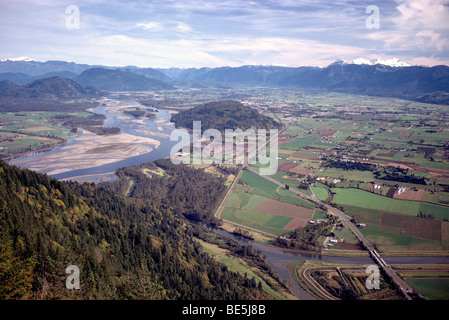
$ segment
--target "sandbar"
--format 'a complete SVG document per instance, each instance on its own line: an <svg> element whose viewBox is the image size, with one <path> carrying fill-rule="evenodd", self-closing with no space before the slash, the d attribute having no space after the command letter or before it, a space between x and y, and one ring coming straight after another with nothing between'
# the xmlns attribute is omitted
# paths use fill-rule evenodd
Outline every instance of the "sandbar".
<svg viewBox="0 0 449 320"><path fill-rule="evenodd" d="M50 175L53 175L74 170L82 169L99 166L120 161L130 157L146 154L159 147L160 142L151 138L136 136L126 133L122 133L115 135L107 135L105 136L97 135L87 130L82 130L82 135L72 139L77 143L63 146L57 152L37 154L29 158L13 160L9 163L40 172L44 172Z"/></svg>

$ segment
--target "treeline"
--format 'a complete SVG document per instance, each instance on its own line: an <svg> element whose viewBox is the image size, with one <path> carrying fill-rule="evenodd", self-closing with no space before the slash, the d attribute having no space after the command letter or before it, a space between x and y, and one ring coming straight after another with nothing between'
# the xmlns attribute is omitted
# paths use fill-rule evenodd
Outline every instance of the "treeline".
<svg viewBox="0 0 449 320"><path fill-rule="evenodd" d="M92 184L64 183L43 174L17 168L0 161L0 299L218 299L255 299L265 297L252 281L228 269L203 252L199 244L193 240L193 228L177 210L159 202L125 198L112 193L107 187ZM69 265L79 266L81 289L69 291L64 284L68 276L65 271Z"/></svg>
<svg viewBox="0 0 449 320"><path fill-rule="evenodd" d="M85 111L90 108L94 108L98 106L99 103L88 100L81 100L61 101L60 99L38 98L40 99L31 98L33 99L19 99L12 97L2 97L0 100L0 112L34 112L38 111L55 112L67 112L68 110L71 112L78 112Z"/></svg>
<svg viewBox="0 0 449 320"><path fill-rule="evenodd" d="M307 225L303 228L299 228L295 230L291 238L301 243L309 244L314 246L318 246L321 244L317 241L320 236L327 235L332 227L336 222L337 218L333 216L329 216L326 221L321 221L320 223L310 224Z"/></svg>
<svg viewBox="0 0 449 320"><path fill-rule="evenodd" d="M421 184L426 185L426 178L417 176L408 172L408 169L398 167L388 166L380 166L373 164L354 161L328 160L322 167L329 168L337 168L342 169L348 171L348 170L371 171L376 179L417 184Z"/></svg>
<svg viewBox="0 0 449 320"><path fill-rule="evenodd" d="M313 251L319 251L323 248L322 244L318 240L320 236L329 235L332 227L337 221L337 218L333 216L329 216L328 219L319 223L311 224L306 225L305 227L296 229L289 239L282 237L277 238L272 242L277 246L278 246L290 249L308 250Z"/></svg>
<svg viewBox="0 0 449 320"><path fill-rule="evenodd" d="M52 120L57 122L61 122L61 125L67 128L69 128L74 132L76 132L77 128L82 128L92 132L98 135L111 135L118 134L122 131L117 127L103 127L103 124L107 118L103 115L94 113L85 117L81 117L67 114L52 116Z"/></svg>
<svg viewBox="0 0 449 320"><path fill-rule="evenodd" d="M150 163L118 169L116 174L121 178L116 181L103 184L110 189L121 194L126 194L130 197L142 199L151 199L165 205L170 205L190 220L212 223L216 222L213 214L219 201L224 195L227 189L224 184L226 177L206 173L203 169L197 169L183 164L175 165L168 159L162 159ZM231 167L219 166L219 170L224 174L235 174L237 169ZM164 175L151 174L151 171L155 171L163 169ZM132 186L129 190L130 182L132 180Z"/></svg>
<svg viewBox="0 0 449 320"><path fill-rule="evenodd" d="M372 164L368 163L364 163L355 161L350 161L332 160L328 160L323 166L327 168L337 168L342 169L347 171L351 170L368 171L374 171L377 169L377 165Z"/></svg>
<svg viewBox="0 0 449 320"><path fill-rule="evenodd" d="M136 118L146 117L147 118L152 119L156 117L156 113L147 111L142 109L138 109L134 110L124 110L123 113L131 115Z"/></svg>
<svg viewBox="0 0 449 320"><path fill-rule="evenodd" d="M429 219L435 219L435 215L430 213L426 213L421 211L417 214L417 217Z"/></svg>

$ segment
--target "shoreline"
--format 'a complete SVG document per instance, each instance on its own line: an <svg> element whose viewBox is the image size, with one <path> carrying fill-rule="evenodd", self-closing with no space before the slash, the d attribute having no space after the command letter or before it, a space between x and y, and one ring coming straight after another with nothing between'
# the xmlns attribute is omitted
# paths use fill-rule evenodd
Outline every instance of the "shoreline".
<svg viewBox="0 0 449 320"><path fill-rule="evenodd" d="M83 130L83 134L79 137L73 139L78 143L62 146L59 152L40 156L39 154L28 159L20 159L16 161L12 160L9 164L26 167L37 172L44 172L50 175L54 175L70 171L99 166L115 162L121 161L127 158L144 154L152 151L161 145L159 141L149 138L140 137L125 133L121 133L116 135L102 136L97 135L87 130Z"/></svg>
<svg viewBox="0 0 449 320"><path fill-rule="evenodd" d="M6 161L7 162L16 158L19 158L29 156L40 153L50 151L56 147L65 145L68 142L65 138L65 141L61 141L52 146L39 149L24 151L20 152L16 154L5 157L1 157L0 160Z"/></svg>
<svg viewBox="0 0 449 320"><path fill-rule="evenodd" d="M128 158L149 153L156 149L160 146L161 142L150 137L144 137L123 132L112 135L98 135L86 129L78 128L79 135L70 137L72 143L67 146L68 140L67 138L56 145L38 150L29 151L14 155L7 158L3 159L12 165L14 165L50 175L56 175L76 170L86 169L100 166L122 161ZM108 103L108 112L112 113L116 118L126 121L130 121L136 125L144 127L144 123L139 119L135 119L131 116L125 115L121 111L133 106L116 100L106 99L103 101ZM54 149L56 146L61 147L55 152L44 153ZM158 136L164 136L163 132L153 132ZM87 111L93 112L93 109Z"/></svg>

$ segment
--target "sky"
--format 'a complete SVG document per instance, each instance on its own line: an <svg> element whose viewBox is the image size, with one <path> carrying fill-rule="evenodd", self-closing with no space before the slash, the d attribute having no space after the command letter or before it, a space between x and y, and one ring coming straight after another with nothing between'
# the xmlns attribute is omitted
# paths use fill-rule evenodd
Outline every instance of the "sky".
<svg viewBox="0 0 449 320"><path fill-rule="evenodd" d="M305 65L326 66L339 58L349 62L356 58L379 59L385 60L396 58L414 65L449 65L449 0L415 0L359 1L343 0L328 1L314 0L263 0L259 1L233 0L185 0L181 1L161 0L150 1L82 0L41 0L37 1L15 0L0 0L0 59L23 57L29 57L38 61L61 60L94 65L154 67L165 68L173 67L190 68L253 65L301 66Z"/></svg>

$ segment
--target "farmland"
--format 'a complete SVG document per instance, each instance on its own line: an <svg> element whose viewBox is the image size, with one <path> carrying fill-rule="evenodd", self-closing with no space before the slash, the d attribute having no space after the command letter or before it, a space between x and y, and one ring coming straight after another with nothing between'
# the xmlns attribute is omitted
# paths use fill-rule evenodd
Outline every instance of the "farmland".
<svg viewBox="0 0 449 320"><path fill-rule="evenodd" d="M76 135L76 130L69 127L61 125L61 119L70 118L71 120L78 119L80 123L92 116L92 113L84 112L69 113L57 112L22 112L10 113L0 113L0 157L7 158L17 156L28 153L32 151L39 151L49 149L57 145L65 143L65 138ZM102 124L103 120L98 123Z"/></svg>
<svg viewBox="0 0 449 320"><path fill-rule="evenodd" d="M449 250L446 227L449 216L449 151L447 123L448 117L444 107L402 100L331 93L321 95L303 93L300 98L289 97L290 104L284 104L276 116L289 125L279 139L280 170L286 173L273 176L278 180L302 192L307 184L317 198L336 206L360 223L367 224L361 231L382 250L392 252L396 250L428 250L432 251ZM326 165L332 161L341 163L340 167ZM344 163L357 165L345 167ZM423 214L428 219L418 217Z"/></svg>
<svg viewBox="0 0 449 320"><path fill-rule="evenodd" d="M328 220L327 212L292 192L299 191L340 209L356 223L365 224L359 231L383 254L445 254L449 251L449 155L447 107L395 99L324 92L311 93L298 90L240 89L233 90L204 90L160 93L161 100L178 101L187 108L203 102L232 97L287 125L287 129L279 136L278 171L270 177L288 186L284 188L249 171L244 171L238 184L225 203L221 216L227 229L231 232L236 228L245 228L265 242L283 236L292 243L300 241L295 236L310 226L310 220ZM53 146L74 133L49 120L62 115L54 113L2 114L0 151L3 155ZM324 233L312 238L322 245L327 238L341 241L326 248L323 252L336 255L349 250L351 254L360 254L359 244L348 228L337 223L325 227ZM164 175L164 171L143 171L148 176ZM421 280L416 280L417 286L438 288ZM88 117L87 113L73 113L79 118ZM234 177L229 175L225 185L230 186ZM224 254L214 247L206 247L212 252ZM232 266L235 261L224 260ZM128 191L133 185L128 183Z"/></svg>
<svg viewBox="0 0 449 320"><path fill-rule="evenodd" d="M301 199L287 190L280 191L274 183L270 182L251 172L245 171L242 176L241 180L227 202L221 216L225 220L276 236L287 234L291 234L296 229L305 226L315 215L319 215L321 211L315 209L312 204Z"/></svg>
<svg viewBox="0 0 449 320"><path fill-rule="evenodd" d="M293 233L283 233L286 225L294 226L287 216L273 219L273 213L262 210L263 197L311 209L315 206L295 195L290 190L296 190L308 195L314 195L320 200L337 207L367 227L360 229L379 249L387 252L424 250L439 251L448 249L446 225L449 218L449 150L447 123L448 119L445 107L398 99L362 96L346 94L264 89L258 94L254 89L242 103L280 120L288 126L278 138L279 171L270 177L289 187L285 189L250 172L243 172L241 183L230 199L234 204L228 204L223 213L229 220L276 235ZM333 232L350 241L346 229L339 229ZM344 245L339 245L329 250L339 250ZM323 211L315 210L325 219ZM417 217L421 214L428 218ZM255 170L259 165L252 165ZM245 89L239 89L245 94Z"/></svg>

